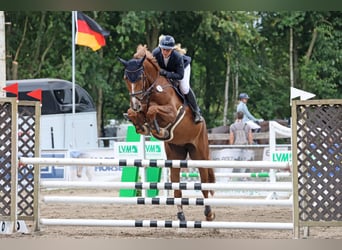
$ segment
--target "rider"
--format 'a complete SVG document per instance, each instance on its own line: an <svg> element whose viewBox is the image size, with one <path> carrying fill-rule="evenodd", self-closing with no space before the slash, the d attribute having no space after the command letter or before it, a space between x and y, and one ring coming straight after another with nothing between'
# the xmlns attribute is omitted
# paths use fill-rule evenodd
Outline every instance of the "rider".
<svg viewBox="0 0 342 250"><path fill-rule="evenodd" d="M190 87L190 76L191 66L190 68L191 57L185 55L185 50L180 48L180 45L175 46L175 40L172 36L168 35L161 35L159 39L159 46L152 50L152 54L156 59L161 69L159 74L171 80L179 81L179 88L184 95L193 113L194 117L194 122L197 123L202 121L202 119L195 95Z"/></svg>
<svg viewBox="0 0 342 250"><path fill-rule="evenodd" d="M260 127L259 123L263 121L263 119L257 119L250 113L248 109L247 104L249 98L248 94L244 93L240 93L239 97L240 101L238 105L237 106L237 112L243 112L244 116L243 117L243 122L247 123L251 128L254 131L258 132L260 131Z"/></svg>

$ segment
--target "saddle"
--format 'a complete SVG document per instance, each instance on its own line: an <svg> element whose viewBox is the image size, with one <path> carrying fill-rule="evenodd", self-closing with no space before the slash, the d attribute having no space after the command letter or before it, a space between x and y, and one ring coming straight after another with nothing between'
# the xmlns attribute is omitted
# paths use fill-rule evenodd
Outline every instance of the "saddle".
<svg viewBox="0 0 342 250"><path fill-rule="evenodd" d="M178 96L179 96L181 100L183 105L181 105L177 111L177 115L174 121L170 123L166 126L161 129L164 129L164 133L162 137L157 136L159 135L154 135L157 139L165 141L169 141L173 139L173 132L174 130L181 121L183 118L185 114L185 105L187 105L187 103L185 97L179 88L179 81L170 79L167 78L168 82L170 82L170 83L172 87L175 91Z"/></svg>
<svg viewBox="0 0 342 250"><path fill-rule="evenodd" d="M178 80L168 79L167 79L172 85L173 88L179 97L181 98L183 105L186 104L187 104L187 102L184 95L179 88L179 82Z"/></svg>

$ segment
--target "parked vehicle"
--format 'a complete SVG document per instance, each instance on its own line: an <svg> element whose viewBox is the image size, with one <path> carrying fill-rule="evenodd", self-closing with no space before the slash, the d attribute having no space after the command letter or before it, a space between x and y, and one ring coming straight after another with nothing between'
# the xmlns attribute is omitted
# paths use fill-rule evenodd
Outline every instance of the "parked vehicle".
<svg viewBox="0 0 342 250"><path fill-rule="evenodd" d="M75 114L72 113L73 106L72 97L72 82L60 79L46 78L42 79L9 80L5 82L7 86L18 83L18 101L22 100L37 101L37 100L27 95L27 93L38 89L42 89L42 98L40 136L40 149L80 149L97 148L97 126L96 109L93 101L88 92L77 84L75 84ZM15 95L7 92L7 97L15 97Z"/></svg>

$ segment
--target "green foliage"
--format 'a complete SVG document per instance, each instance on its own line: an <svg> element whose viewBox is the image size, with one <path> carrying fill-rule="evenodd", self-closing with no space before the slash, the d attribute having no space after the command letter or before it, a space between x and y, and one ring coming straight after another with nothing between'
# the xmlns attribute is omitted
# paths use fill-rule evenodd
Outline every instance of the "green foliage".
<svg viewBox="0 0 342 250"><path fill-rule="evenodd" d="M104 28L110 31L110 36L106 38L107 45L95 52L86 47L76 45L76 82L88 90L97 104L102 107L102 126L110 119L123 120L122 114L129 108L129 97L123 78L123 67L116 58L131 59L138 44L146 44L151 51L157 45L159 34L170 34L187 49L187 54L192 57L191 85L195 92L201 109L209 127L219 126L223 123L224 95L228 58L230 62L228 120L232 121L232 116L235 109L237 92L246 92L250 95L249 108L254 115L266 119L273 119L290 117L290 108L289 29L293 28L295 87L314 93L319 99L342 98L342 68L341 64L342 22L340 12L313 12L309 11L275 12L217 11L87 11L86 14L93 18ZM51 11L37 12L20 11L16 12L5 12L6 21L12 24L6 27L7 79L11 79L14 60L18 63L18 78L56 77L71 80L72 72L71 64L72 54L71 12ZM308 53L311 43L314 49Z"/></svg>

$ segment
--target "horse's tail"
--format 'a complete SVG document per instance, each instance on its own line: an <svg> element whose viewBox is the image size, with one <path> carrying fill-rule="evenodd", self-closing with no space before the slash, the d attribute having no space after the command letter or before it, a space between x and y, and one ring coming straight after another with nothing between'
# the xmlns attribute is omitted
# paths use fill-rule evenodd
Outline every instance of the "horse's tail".
<svg viewBox="0 0 342 250"><path fill-rule="evenodd" d="M208 132L207 127L205 119L203 119L202 124L202 132L205 137L206 142L207 140L208 150L209 148ZM208 168L208 182L211 183L215 183L216 181L215 173L214 172L213 168ZM210 157L208 154L208 159L210 159Z"/></svg>

